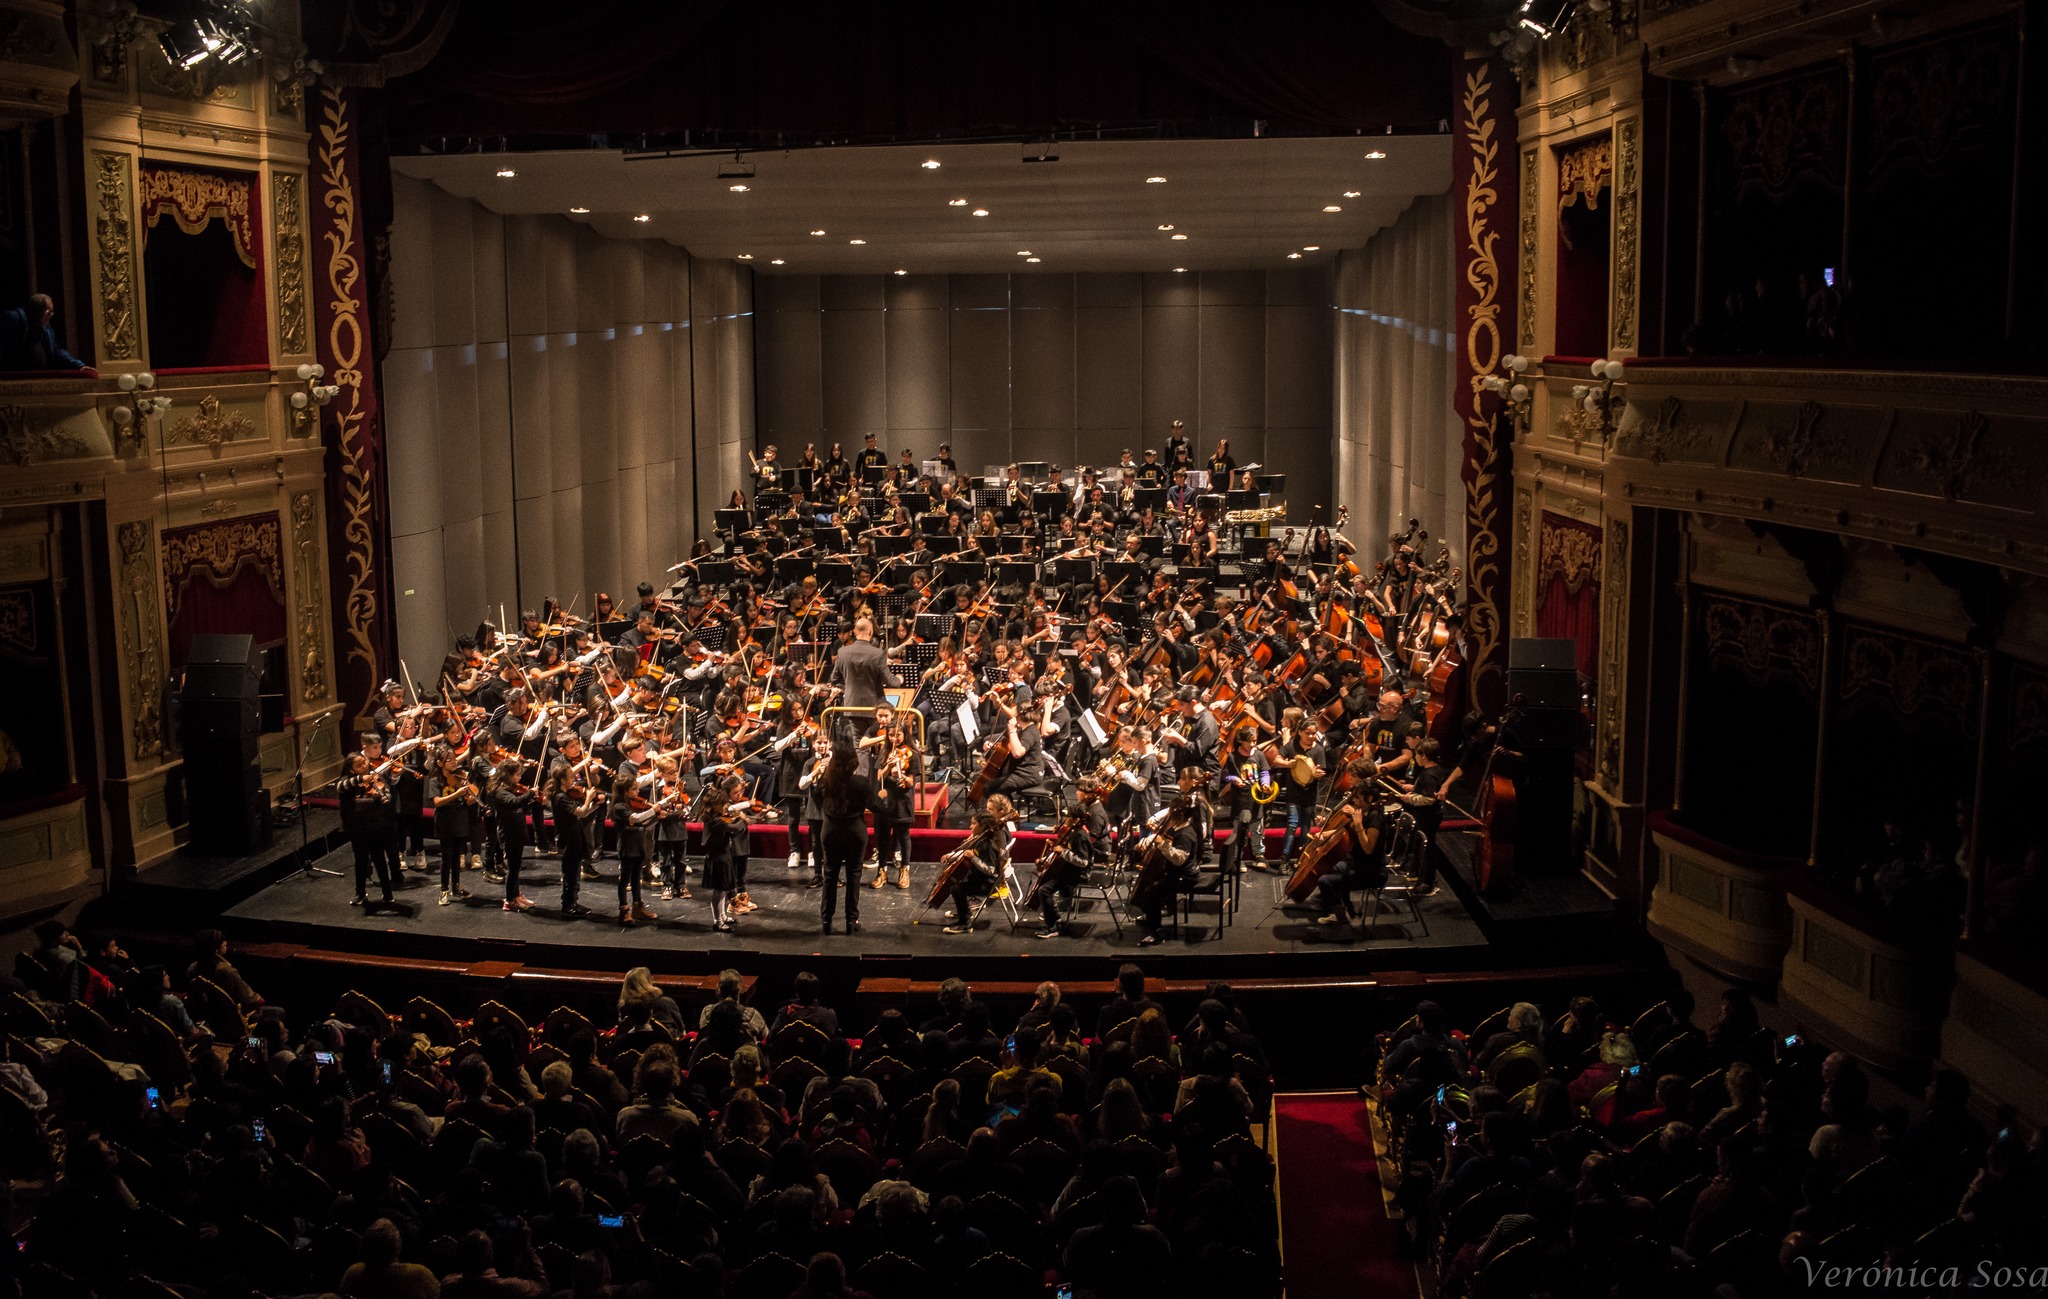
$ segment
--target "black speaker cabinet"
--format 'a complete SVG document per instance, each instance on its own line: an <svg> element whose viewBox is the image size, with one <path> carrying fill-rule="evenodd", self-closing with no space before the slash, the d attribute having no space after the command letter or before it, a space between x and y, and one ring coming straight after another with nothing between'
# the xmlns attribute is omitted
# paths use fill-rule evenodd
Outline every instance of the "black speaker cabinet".
<svg viewBox="0 0 2048 1299"><path fill-rule="evenodd" d="M1574 640L1555 638L1514 638L1510 640L1507 691L1510 701L1520 699L1524 707L1531 709L1579 709L1581 702L1576 667L1576 645Z"/></svg>
<svg viewBox="0 0 2048 1299"><path fill-rule="evenodd" d="M259 851L269 843L268 801L262 789L258 750L260 658L249 635L202 635L194 638L178 703L178 713L192 849L216 855L245 855Z"/></svg>

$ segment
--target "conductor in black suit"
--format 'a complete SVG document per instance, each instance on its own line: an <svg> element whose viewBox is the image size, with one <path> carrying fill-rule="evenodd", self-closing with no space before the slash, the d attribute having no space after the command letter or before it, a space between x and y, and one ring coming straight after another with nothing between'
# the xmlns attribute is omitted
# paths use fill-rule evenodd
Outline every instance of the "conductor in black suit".
<svg viewBox="0 0 2048 1299"><path fill-rule="evenodd" d="M874 643L875 628L871 618L863 617L855 622L853 644L839 651L834 660L831 682L843 689L842 703L846 708L871 709L885 702L882 692L899 684L889 666L884 651Z"/></svg>

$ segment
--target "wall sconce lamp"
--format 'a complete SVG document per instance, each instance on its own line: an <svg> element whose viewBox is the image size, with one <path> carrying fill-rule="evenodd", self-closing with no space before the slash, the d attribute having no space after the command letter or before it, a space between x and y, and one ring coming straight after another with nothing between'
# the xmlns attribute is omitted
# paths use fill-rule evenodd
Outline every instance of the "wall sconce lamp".
<svg viewBox="0 0 2048 1299"><path fill-rule="evenodd" d="M311 436L318 430L318 410L331 403L340 391L338 385L324 385L319 382L324 376L324 367L315 362L297 366L296 374L303 387L290 393L287 400L290 409L291 437L302 438Z"/></svg>
<svg viewBox="0 0 2048 1299"><path fill-rule="evenodd" d="M153 393L156 381L155 374L146 371L124 373L118 376L115 386L129 398L126 404L116 405L109 413L109 419L121 441L131 446L140 446L144 436L141 421L160 417L174 402L167 396Z"/></svg>

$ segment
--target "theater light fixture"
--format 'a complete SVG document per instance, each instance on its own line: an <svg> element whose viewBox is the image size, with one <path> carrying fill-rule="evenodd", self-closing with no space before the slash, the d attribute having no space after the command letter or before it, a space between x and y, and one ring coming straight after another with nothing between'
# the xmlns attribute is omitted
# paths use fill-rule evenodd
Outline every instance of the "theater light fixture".
<svg viewBox="0 0 2048 1299"><path fill-rule="evenodd" d="M729 191L735 193L744 193L749 191L750 187L743 183L736 183L728 186Z"/></svg>
<svg viewBox="0 0 2048 1299"><path fill-rule="evenodd" d="M1033 255L1031 250L1018 250L1017 255L1021 257L1030 257Z"/></svg>
<svg viewBox="0 0 2048 1299"><path fill-rule="evenodd" d="M754 255L750 253L740 253L736 255L736 260L745 261L753 260Z"/></svg>
<svg viewBox="0 0 2048 1299"><path fill-rule="evenodd" d="M1189 237L1184 233L1174 233L1169 238L1174 241L1186 241Z"/></svg>
<svg viewBox="0 0 2048 1299"><path fill-rule="evenodd" d="M1187 269L1183 266L1177 266L1171 269L1176 273L1185 273Z"/></svg>
<svg viewBox="0 0 2048 1299"><path fill-rule="evenodd" d="M1349 199L1360 197L1362 191L1353 190L1343 191L1343 197Z"/></svg>
<svg viewBox="0 0 2048 1299"><path fill-rule="evenodd" d="M770 264L778 266L785 265L786 263L785 259L779 258L771 259Z"/></svg>
<svg viewBox="0 0 2048 1299"><path fill-rule="evenodd" d="M1161 231L1171 231L1175 228L1174 223L1160 223L1156 228Z"/></svg>
<svg viewBox="0 0 2048 1299"><path fill-rule="evenodd" d="M1162 184L1167 182L1167 177L1155 175L1146 177L1146 183L1151 184Z"/></svg>
<svg viewBox="0 0 2048 1299"><path fill-rule="evenodd" d="M634 215L633 220L637 223L646 223L651 221L651 215L646 213Z"/></svg>
<svg viewBox="0 0 2048 1299"><path fill-rule="evenodd" d="M495 174L497 178L506 179L514 178L517 174L514 168L507 166L502 166L497 168Z"/></svg>
<svg viewBox="0 0 2048 1299"><path fill-rule="evenodd" d="M1286 254L1287 259L1294 260L1299 260L1303 254L1297 251Z"/></svg>
<svg viewBox="0 0 2048 1299"><path fill-rule="evenodd" d="M1041 263L1042 259L1036 256L1027 258L1027 263L1032 264L1036 264Z"/></svg>
<svg viewBox="0 0 2048 1299"><path fill-rule="evenodd" d="M861 238L853 238L848 241L850 246L860 246L865 245L866 240Z"/></svg>
<svg viewBox="0 0 2048 1299"><path fill-rule="evenodd" d="M922 168L929 171L939 170L942 164L937 159L926 159L921 164Z"/></svg>
<svg viewBox="0 0 2048 1299"><path fill-rule="evenodd" d="M1342 209L1340 205L1332 204L1323 206L1322 211L1325 213L1340 213Z"/></svg>
<svg viewBox="0 0 2048 1299"><path fill-rule="evenodd" d="M824 236L827 232L823 229L812 229L809 233L811 236L816 237Z"/></svg>
<svg viewBox="0 0 2048 1299"><path fill-rule="evenodd" d="M959 207L964 207L968 205L968 200L964 198L955 198L948 201L948 206Z"/></svg>
<svg viewBox="0 0 2048 1299"><path fill-rule="evenodd" d="M585 206L574 206L569 209L570 214L575 215L582 215L587 214L592 210Z"/></svg>
<svg viewBox="0 0 2048 1299"><path fill-rule="evenodd" d="M907 269L899 268L892 273L898 276L907 276Z"/></svg>
<svg viewBox="0 0 2048 1299"><path fill-rule="evenodd" d="M1319 245L1308 245L1302 247L1302 252L1313 252L1321 250Z"/></svg>
<svg viewBox="0 0 2048 1299"><path fill-rule="evenodd" d="M972 215L976 217L986 217L990 215L989 210L984 208L977 208L973 210Z"/></svg>
<svg viewBox="0 0 2048 1299"><path fill-rule="evenodd" d="M1558 33L1567 25L1575 7L1574 0L1522 0L1518 18L1519 26L1546 40Z"/></svg>
<svg viewBox="0 0 2048 1299"><path fill-rule="evenodd" d="M230 67L254 56L259 35L257 16L244 0L196 0L181 7L187 14L169 24L159 38L159 47L166 60L179 69L194 70L212 61Z"/></svg>
<svg viewBox="0 0 2048 1299"><path fill-rule="evenodd" d="M1371 160L1376 161L1385 159L1387 155L1384 151L1376 150L1372 150L1363 155L1366 160Z"/></svg>

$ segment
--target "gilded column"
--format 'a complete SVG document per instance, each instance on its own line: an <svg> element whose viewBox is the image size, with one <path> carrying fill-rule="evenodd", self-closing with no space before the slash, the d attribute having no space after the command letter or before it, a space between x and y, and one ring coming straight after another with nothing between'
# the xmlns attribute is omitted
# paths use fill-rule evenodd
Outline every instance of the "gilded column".
<svg viewBox="0 0 2048 1299"><path fill-rule="evenodd" d="M98 355L102 363L140 360L139 285L136 272L133 160L127 153L94 149L91 153L91 181L93 188L93 258L95 265L95 302Z"/></svg>
<svg viewBox="0 0 2048 1299"><path fill-rule="evenodd" d="M164 757L165 751L162 693L166 678L164 645L154 527L148 520L120 524L116 532L119 553L120 629L122 668L130 715L128 756L138 766Z"/></svg>

